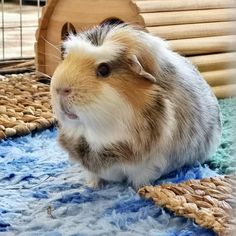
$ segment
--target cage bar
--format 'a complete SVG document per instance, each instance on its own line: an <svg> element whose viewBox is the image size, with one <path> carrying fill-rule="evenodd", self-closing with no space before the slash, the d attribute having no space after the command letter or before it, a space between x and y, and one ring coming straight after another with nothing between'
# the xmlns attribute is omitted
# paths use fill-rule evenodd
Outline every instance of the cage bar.
<svg viewBox="0 0 236 236"><path fill-rule="evenodd" d="M35 32L37 28L41 10L42 0L36 0L32 6L33 1L31 1L29 6L29 1L20 0L14 1L1 0L0 33L0 62L3 63L4 61L15 60L30 58L34 57L34 50Z"/></svg>

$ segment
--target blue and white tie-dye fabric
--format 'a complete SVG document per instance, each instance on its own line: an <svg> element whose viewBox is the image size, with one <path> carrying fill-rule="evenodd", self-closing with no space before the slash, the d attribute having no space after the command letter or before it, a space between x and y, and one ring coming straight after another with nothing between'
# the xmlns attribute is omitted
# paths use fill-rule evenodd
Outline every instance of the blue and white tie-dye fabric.
<svg viewBox="0 0 236 236"><path fill-rule="evenodd" d="M101 190L93 190L85 186L83 169L78 165L73 165L69 163L67 155L58 145L56 141L56 130L52 129L33 135L2 141L0 147L0 234L5 235L34 236L38 235L49 236L69 236L116 235L132 235L179 236L199 235L214 236L213 232L203 229L195 224L190 220L175 216L166 210L156 207L152 202L140 198L135 191L124 183L112 183L105 185ZM186 167L157 182L157 184L163 182L179 182L193 178L200 178L217 175L206 166L197 165L190 168Z"/></svg>

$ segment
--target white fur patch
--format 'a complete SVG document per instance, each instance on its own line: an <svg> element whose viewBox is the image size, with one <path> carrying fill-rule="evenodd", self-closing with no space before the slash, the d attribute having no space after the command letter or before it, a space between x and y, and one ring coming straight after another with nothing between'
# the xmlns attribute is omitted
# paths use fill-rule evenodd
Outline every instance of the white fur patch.
<svg viewBox="0 0 236 236"><path fill-rule="evenodd" d="M122 141L130 140L129 129L129 125L132 121L134 119L134 115L132 107L128 103L117 91L108 85L105 85L103 89L101 94L94 103L77 109L81 120L85 127L85 132L84 134L86 139L93 149L97 150L101 147L109 144L116 143Z"/></svg>
<svg viewBox="0 0 236 236"><path fill-rule="evenodd" d="M54 105L54 111L57 117L61 120L62 128L65 131L66 135L74 139L78 139L83 134L93 150L98 150L104 146L121 141L127 141L132 138L129 132L129 126L134 118L134 113L132 108L124 98L114 89L108 85L105 85L100 96L95 100L97 101L85 106L80 107L73 105L73 110L79 118L78 120L71 120L61 114L58 107Z"/></svg>
<svg viewBox="0 0 236 236"><path fill-rule="evenodd" d="M165 101L166 117L165 124L165 129L163 133L162 132L162 137L160 141L160 146L165 146L169 144L173 137L172 138L174 131L175 133L176 126L177 128L177 123L175 117L175 108L171 101L167 99L163 100Z"/></svg>
<svg viewBox="0 0 236 236"><path fill-rule="evenodd" d="M115 60L123 49L125 47L121 45L121 44L110 41L106 41L100 46L96 46L92 44L87 40L74 35L70 35L68 39L64 42L63 46L65 47L65 53L68 54L72 52L72 53L76 53L80 56L82 55L86 55L92 58L95 58L97 64L104 62L109 62Z"/></svg>

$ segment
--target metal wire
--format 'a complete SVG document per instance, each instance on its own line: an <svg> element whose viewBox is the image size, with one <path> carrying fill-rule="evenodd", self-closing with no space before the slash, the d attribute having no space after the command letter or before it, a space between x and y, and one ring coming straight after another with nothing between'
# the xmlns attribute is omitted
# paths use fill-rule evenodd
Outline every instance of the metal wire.
<svg viewBox="0 0 236 236"><path fill-rule="evenodd" d="M2 14L1 13L2 17L2 58L5 59L5 39L4 30L5 32L4 25L4 0L1 0L1 4Z"/></svg>
<svg viewBox="0 0 236 236"><path fill-rule="evenodd" d="M23 54L23 41L22 26L22 0L20 0L19 4L20 2L20 55L22 58Z"/></svg>
<svg viewBox="0 0 236 236"><path fill-rule="evenodd" d="M38 20L40 17L40 0L37 0L37 4L38 12Z"/></svg>

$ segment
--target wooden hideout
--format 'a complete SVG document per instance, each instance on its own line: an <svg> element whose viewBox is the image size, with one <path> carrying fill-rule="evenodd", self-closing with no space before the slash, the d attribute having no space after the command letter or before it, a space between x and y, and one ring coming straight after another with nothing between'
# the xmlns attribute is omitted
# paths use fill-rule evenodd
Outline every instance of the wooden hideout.
<svg viewBox="0 0 236 236"><path fill-rule="evenodd" d="M90 27L101 23L109 19L118 19L122 21L143 26L148 32L161 37L167 40L173 50L189 58L198 68L206 80L211 86L214 92L218 98L222 98L236 95L236 0L132 0L65 0L47 0L46 6L43 9L36 36L35 53L36 51L36 67L38 71L51 76L61 59L61 49L60 45L63 39L71 32L77 33Z"/></svg>

